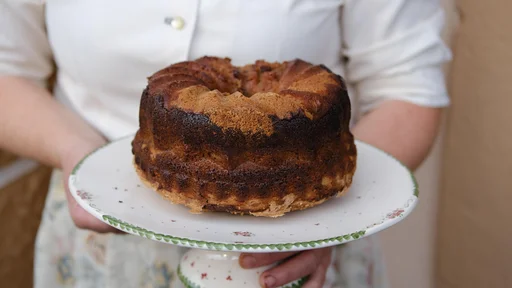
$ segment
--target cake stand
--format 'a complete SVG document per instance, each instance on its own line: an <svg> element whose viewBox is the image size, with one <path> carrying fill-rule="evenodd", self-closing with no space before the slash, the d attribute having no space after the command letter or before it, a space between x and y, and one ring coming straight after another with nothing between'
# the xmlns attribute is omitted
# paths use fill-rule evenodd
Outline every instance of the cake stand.
<svg viewBox="0 0 512 288"><path fill-rule="evenodd" d="M356 141L358 152L357 168L350 191L341 198L332 199L321 205L302 211L293 212L275 219L249 216L236 216L225 213L213 213L191 214L186 207L168 202L141 182L132 164L131 143L133 135L110 143L89 154L74 169L69 179L70 191L80 205L95 217L127 233L170 244L192 248L181 259L178 274L186 287L258 287L258 275L269 267L245 270L238 267L239 252L267 252L298 251L338 245L359 239L374 234L395 224L411 213L418 201L418 188L413 174L395 158L363 142ZM301 287L303 279L284 287Z"/></svg>

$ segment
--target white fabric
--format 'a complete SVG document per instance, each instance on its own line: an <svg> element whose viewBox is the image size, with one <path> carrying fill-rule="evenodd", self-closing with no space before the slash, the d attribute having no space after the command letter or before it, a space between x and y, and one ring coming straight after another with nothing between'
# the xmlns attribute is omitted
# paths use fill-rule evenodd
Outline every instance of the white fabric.
<svg viewBox="0 0 512 288"><path fill-rule="evenodd" d="M24 76L41 84L52 73L52 58L58 66L56 94L110 139L134 133L137 128L139 99L147 77L156 71L174 62L198 58L204 55L230 56L235 64L245 64L260 59L279 61L301 58L307 61L325 65L346 78L349 85L355 115L369 111L386 99L398 99L426 106L439 107L448 105L449 101L445 88L441 64L452 57L439 36L445 18L439 4L436 0L259 0L189 0L185 1L157 0L150 1L102 0L73 1L55 0L2 0L0 4L0 74ZM177 29L170 24L177 16L185 20L183 29ZM347 66L341 59L348 56Z"/></svg>

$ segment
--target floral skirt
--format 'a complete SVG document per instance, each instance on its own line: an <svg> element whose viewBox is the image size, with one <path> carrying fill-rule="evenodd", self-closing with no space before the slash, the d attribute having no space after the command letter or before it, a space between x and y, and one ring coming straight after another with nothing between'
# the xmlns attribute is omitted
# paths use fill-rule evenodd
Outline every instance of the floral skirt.
<svg viewBox="0 0 512 288"><path fill-rule="evenodd" d="M61 171L55 170L52 177L43 215L36 242L34 276L34 287L39 288L80 287L153 287L158 288L183 287L175 272L182 255L188 249L130 235L100 234L86 230L77 229L72 222L68 211ZM327 273L327 279L324 287L351 288L387 287L385 272L375 238L367 237L360 240L337 246L333 251L332 264Z"/></svg>

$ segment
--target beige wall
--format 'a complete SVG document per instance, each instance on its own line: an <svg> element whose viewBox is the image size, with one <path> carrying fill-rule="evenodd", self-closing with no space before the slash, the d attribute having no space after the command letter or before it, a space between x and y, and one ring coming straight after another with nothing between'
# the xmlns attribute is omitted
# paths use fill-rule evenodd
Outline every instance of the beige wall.
<svg viewBox="0 0 512 288"><path fill-rule="evenodd" d="M438 288L461 287L467 288L478 287L512 287L512 187L510 183L512 179L512 43L512 2L507 0L483 1L467 1L459 1L462 20L455 45L456 56L452 67L451 90L453 105L448 116L441 195L439 209Z"/></svg>

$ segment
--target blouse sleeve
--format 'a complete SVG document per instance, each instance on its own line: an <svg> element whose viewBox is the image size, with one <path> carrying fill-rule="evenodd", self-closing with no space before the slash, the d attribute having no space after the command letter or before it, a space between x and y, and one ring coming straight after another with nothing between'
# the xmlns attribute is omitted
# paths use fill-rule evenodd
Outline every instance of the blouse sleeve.
<svg viewBox="0 0 512 288"><path fill-rule="evenodd" d="M450 101L446 90L444 74L442 68L443 63L451 59L451 53L441 37L441 33L444 23L444 11L437 0L388 0L382 1L360 0L347 0L342 13L343 41L343 51L344 57L348 58L346 79L356 90L359 100L359 107L362 113L366 113L388 99L402 100L423 106L434 107L440 107L447 106Z"/></svg>
<svg viewBox="0 0 512 288"><path fill-rule="evenodd" d="M40 85L45 85L46 81L53 71L52 55L45 29L44 4L42 0L4 0L0 2L0 75L20 76L31 80Z"/></svg>

